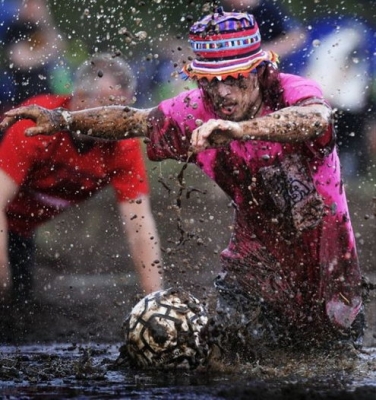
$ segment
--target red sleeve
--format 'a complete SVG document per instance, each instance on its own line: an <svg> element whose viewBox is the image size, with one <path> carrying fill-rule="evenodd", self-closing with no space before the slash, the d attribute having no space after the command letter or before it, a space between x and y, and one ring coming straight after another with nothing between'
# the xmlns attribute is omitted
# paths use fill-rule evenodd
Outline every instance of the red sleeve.
<svg viewBox="0 0 376 400"><path fill-rule="evenodd" d="M21 121L17 123L7 131L2 140L0 146L0 168L8 175L19 185L21 185L29 171L36 158L38 158L39 150L41 146L41 137L26 138L24 134L24 130L32 125L32 122L28 121Z"/></svg>
<svg viewBox="0 0 376 400"><path fill-rule="evenodd" d="M5 133L0 143L0 168L4 170L19 186L22 183L35 161L39 159L40 152L44 149L48 142L53 141L52 137L39 136L31 137L27 137L23 134L27 128L35 124L29 120L21 120L8 129ZM64 106L69 98L64 96L46 95L40 95L26 101L21 105L27 105L36 104L46 108L54 108Z"/></svg>
<svg viewBox="0 0 376 400"><path fill-rule="evenodd" d="M115 148L112 158L115 164L114 171L114 176L112 180L112 183L115 189L116 197L119 202L137 198L141 195L145 195L149 194L149 184L140 141L137 139L130 139L117 142Z"/></svg>

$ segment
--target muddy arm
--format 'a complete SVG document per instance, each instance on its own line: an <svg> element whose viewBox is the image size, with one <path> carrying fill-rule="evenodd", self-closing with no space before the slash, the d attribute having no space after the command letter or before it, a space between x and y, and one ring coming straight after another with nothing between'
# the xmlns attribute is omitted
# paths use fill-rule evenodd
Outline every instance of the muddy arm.
<svg viewBox="0 0 376 400"><path fill-rule="evenodd" d="M331 122L332 116L332 112L327 106L319 104L305 106L293 106L282 109L265 116L242 122L236 122L221 120L210 120L194 131L192 136L191 143L194 151L199 151L206 148L226 144L235 139L240 140L261 140L275 142L295 142L306 141L322 135L328 128Z"/></svg>
<svg viewBox="0 0 376 400"><path fill-rule="evenodd" d="M299 142L304 141L318 137L325 133L331 122L332 111L326 105L312 105L308 106L294 106L283 109L261 118L257 118L251 121L240 122L242 130L241 139L247 140L251 139L281 142Z"/></svg>
<svg viewBox="0 0 376 400"><path fill-rule="evenodd" d="M113 139L118 140L135 137L140 137L147 136L148 130L148 117L150 110L137 109L129 107L117 106L104 107L72 112L65 116L65 121L70 130L95 137L106 139Z"/></svg>
<svg viewBox="0 0 376 400"><path fill-rule="evenodd" d="M119 140L127 138L146 136L148 132L148 117L151 109L137 109L129 107L119 106L113 106L101 107L76 111L70 111L60 108L50 110L37 106L33 105L15 109L6 113L4 118L0 125L0 130L4 130L8 128L17 121L23 119L31 119L37 124L25 131L26 136L43 135L50 135L62 131L70 131L105 139L112 139Z"/></svg>

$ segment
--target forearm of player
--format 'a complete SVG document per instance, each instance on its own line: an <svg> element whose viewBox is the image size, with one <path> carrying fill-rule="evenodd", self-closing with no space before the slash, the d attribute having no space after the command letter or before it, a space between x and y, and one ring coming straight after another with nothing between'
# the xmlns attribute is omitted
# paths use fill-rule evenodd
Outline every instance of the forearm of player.
<svg viewBox="0 0 376 400"><path fill-rule="evenodd" d="M11 275L9 262L8 237L8 223L6 213L7 208L18 192L19 187L16 183L5 171L0 168L0 185L1 189L0 194L0 293L3 293L9 289L11 285Z"/></svg>
<svg viewBox="0 0 376 400"><path fill-rule="evenodd" d="M8 253L8 232L5 214L2 210L0 213L0 295L6 291L10 287L11 281L11 277L9 264Z"/></svg>
<svg viewBox="0 0 376 400"><path fill-rule="evenodd" d="M120 140L130 138L147 136L148 130L148 121L149 109L138 109L129 107L117 106L109 106L76 111L60 110L60 125L62 129L99 138L113 140Z"/></svg>
<svg viewBox="0 0 376 400"><path fill-rule="evenodd" d="M145 293L147 294L163 288L163 268L160 250L159 238L154 225L150 222L138 227L139 233L131 235L129 231L133 227L128 225L128 241L134 266L137 273L140 286Z"/></svg>
<svg viewBox="0 0 376 400"><path fill-rule="evenodd" d="M124 202L120 204L120 209L122 217L124 230L129 247L134 266L137 273L139 282L142 289L146 294L163 288L163 269L160 245L160 241L155 221L152 214L150 203L150 198L143 196L136 202Z"/></svg>
<svg viewBox="0 0 376 400"><path fill-rule="evenodd" d="M73 111L61 108L52 109L48 109L35 105L21 107L8 111L0 124L0 131L4 131L21 119L29 119L35 122L35 125L25 130L25 136L46 135L52 135L58 132L67 131L79 133L105 139L114 140L119 140L128 138L148 136L149 124L148 119L151 109L138 109L125 106L109 106Z"/></svg>
<svg viewBox="0 0 376 400"><path fill-rule="evenodd" d="M309 140L321 136L328 128L331 122L331 118L332 114L330 109L323 105L311 105L309 106L294 106L283 109L262 117L240 123L242 133L240 139L245 140L260 140L280 142L299 142Z"/></svg>
<svg viewBox="0 0 376 400"><path fill-rule="evenodd" d="M234 140L260 140L274 142L303 142L320 136L326 132L332 121L332 111L326 105L318 104L306 106L294 106L288 107L264 116L240 122L217 119L211 119L193 131L191 141L192 151L197 152L207 148L225 145Z"/></svg>

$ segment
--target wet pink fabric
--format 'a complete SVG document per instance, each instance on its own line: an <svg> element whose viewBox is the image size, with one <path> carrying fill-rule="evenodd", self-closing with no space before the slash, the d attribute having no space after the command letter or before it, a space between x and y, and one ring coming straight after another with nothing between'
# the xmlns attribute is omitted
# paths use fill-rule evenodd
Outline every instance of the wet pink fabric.
<svg viewBox="0 0 376 400"><path fill-rule="evenodd" d="M361 276L354 237L344 188L341 181L339 160L334 143L334 134L331 128L322 136L314 140L296 144L276 143L261 141L233 141L230 145L215 149L208 149L190 159L222 188L234 202L234 227L228 247L220 254L224 270L235 276L246 291L263 299L296 326L314 326L318 323L325 324L329 319L335 327L348 328L354 320L361 307ZM193 89L161 103L157 111L150 117L153 128L147 148L149 159L160 160L169 158L186 161L191 133L196 128L198 120L206 121L216 116L205 106L199 89ZM285 97L289 105L303 105L310 102L324 102L321 90L315 82L294 75L280 74Z"/></svg>

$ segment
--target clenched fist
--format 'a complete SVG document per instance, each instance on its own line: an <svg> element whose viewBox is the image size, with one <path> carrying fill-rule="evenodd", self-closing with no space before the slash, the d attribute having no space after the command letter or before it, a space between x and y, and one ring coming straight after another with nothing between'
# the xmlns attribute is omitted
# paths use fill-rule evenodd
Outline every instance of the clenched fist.
<svg viewBox="0 0 376 400"><path fill-rule="evenodd" d="M194 153L201 151L207 148L222 146L227 144L232 140L241 138L243 134L243 131L239 123L235 122L218 119L211 119L203 124L192 132L191 143L191 148Z"/></svg>

